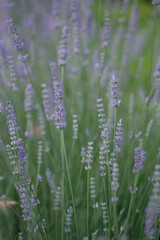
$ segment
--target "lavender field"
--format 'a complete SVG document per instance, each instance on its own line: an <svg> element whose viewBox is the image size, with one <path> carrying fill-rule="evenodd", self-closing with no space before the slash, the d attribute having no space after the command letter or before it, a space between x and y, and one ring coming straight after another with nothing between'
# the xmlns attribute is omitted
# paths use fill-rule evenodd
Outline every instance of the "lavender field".
<svg viewBox="0 0 160 240"><path fill-rule="evenodd" d="M160 239L160 26L160 0L124 0L120 1L98 0L47 0L43 1L19 0L12 1L0 0L0 7L0 240L136 240Z"/></svg>

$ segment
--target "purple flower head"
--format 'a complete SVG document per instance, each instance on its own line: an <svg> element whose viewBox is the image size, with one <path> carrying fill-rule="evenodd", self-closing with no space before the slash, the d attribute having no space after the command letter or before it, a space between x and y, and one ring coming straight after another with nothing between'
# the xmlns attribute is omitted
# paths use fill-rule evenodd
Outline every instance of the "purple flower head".
<svg viewBox="0 0 160 240"><path fill-rule="evenodd" d="M134 158L135 162L134 164L133 171L135 174L138 173L143 169L145 160L147 159L146 155L146 151L142 150L142 149L141 147L137 147L136 149L135 147L135 154Z"/></svg>
<svg viewBox="0 0 160 240"><path fill-rule="evenodd" d="M64 95L63 88L63 83L60 81L55 81L54 84L54 96L55 110L54 112L55 124L58 129L64 129L62 128L66 127L65 112L64 102L63 95Z"/></svg>
<svg viewBox="0 0 160 240"><path fill-rule="evenodd" d="M152 0L152 4L155 5L159 5L160 4L160 0Z"/></svg>
<svg viewBox="0 0 160 240"><path fill-rule="evenodd" d="M42 92L43 104L46 117L47 120L53 120L54 116L53 109L53 92L51 91L51 87L50 89L44 82L41 86L42 86Z"/></svg>
<svg viewBox="0 0 160 240"><path fill-rule="evenodd" d="M18 61L24 63L28 60L29 54L27 53L23 55L19 54L18 57Z"/></svg>
<svg viewBox="0 0 160 240"><path fill-rule="evenodd" d="M7 110L7 120L8 130L10 137L12 147L15 148L17 147L17 132L18 128L17 124L16 115L14 111L14 108L10 101L7 101L6 112Z"/></svg>
<svg viewBox="0 0 160 240"><path fill-rule="evenodd" d="M85 170L90 171L92 169L93 155L93 142L88 142L88 146L86 154L86 161Z"/></svg>
<svg viewBox="0 0 160 240"><path fill-rule="evenodd" d="M40 174L37 175L37 180L40 181L42 181L42 178Z"/></svg>
<svg viewBox="0 0 160 240"><path fill-rule="evenodd" d="M115 152L119 153L121 150L121 146L123 139L123 125L122 120L121 118L117 124L116 132L114 140L115 148Z"/></svg>
<svg viewBox="0 0 160 240"><path fill-rule="evenodd" d="M106 48L108 45L109 40L110 36L110 20L109 15L107 10L105 13L105 18L104 27L102 33L102 48Z"/></svg>
<svg viewBox="0 0 160 240"><path fill-rule="evenodd" d="M117 77L116 78L115 74L112 75L111 84L111 93L112 99L111 101L113 106L116 107L120 106L121 101L120 98L119 85L119 81Z"/></svg>
<svg viewBox="0 0 160 240"><path fill-rule="evenodd" d="M58 65L62 66L66 65L67 57L67 49L68 33L68 27L64 26L62 30L62 32L60 44L58 54Z"/></svg>
<svg viewBox="0 0 160 240"><path fill-rule="evenodd" d="M21 52L24 46L24 44L21 38L19 38L16 27L13 22L13 19L9 18L7 22L8 22L8 30L11 36L15 49L15 50L20 52L20 50Z"/></svg>
<svg viewBox="0 0 160 240"><path fill-rule="evenodd" d="M25 93L24 108L25 111L27 112L32 110L33 108L34 97L34 93L33 88L31 84L27 84L26 86Z"/></svg>

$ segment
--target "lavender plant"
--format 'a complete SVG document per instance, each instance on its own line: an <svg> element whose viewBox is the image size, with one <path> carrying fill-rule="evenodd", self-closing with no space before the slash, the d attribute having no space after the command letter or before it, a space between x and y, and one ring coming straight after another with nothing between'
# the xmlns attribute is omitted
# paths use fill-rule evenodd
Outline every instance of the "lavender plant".
<svg viewBox="0 0 160 240"><path fill-rule="evenodd" d="M0 162L0 239L42 239L46 240L81 239L89 240L98 239L114 240L128 239L147 240L160 238L159 222L160 216L160 169L159 165L160 155L159 137L160 117L160 60L159 43L160 33L158 28L159 22L159 0L145 1L97 1L85 0L21 1L2 1L0 12Z"/></svg>

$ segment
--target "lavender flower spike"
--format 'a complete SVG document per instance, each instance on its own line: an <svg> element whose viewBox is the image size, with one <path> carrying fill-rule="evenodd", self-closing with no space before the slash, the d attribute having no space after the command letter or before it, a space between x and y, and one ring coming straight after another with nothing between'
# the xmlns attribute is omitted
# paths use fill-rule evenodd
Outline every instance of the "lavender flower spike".
<svg viewBox="0 0 160 240"><path fill-rule="evenodd" d="M160 0L152 0L152 4L155 5L159 5L160 4Z"/></svg>
<svg viewBox="0 0 160 240"><path fill-rule="evenodd" d="M66 65L67 55L67 48L68 32L68 27L64 26L62 30L62 32L60 44L58 54L58 65L62 66Z"/></svg>
<svg viewBox="0 0 160 240"><path fill-rule="evenodd" d="M145 151L140 147L139 147L135 149L135 154L134 158L135 162L133 169L133 171L135 174L138 173L143 169L145 160L146 160L146 151Z"/></svg>
<svg viewBox="0 0 160 240"><path fill-rule="evenodd" d="M56 128L60 129L64 129L62 128L66 127L65 112L63 96L64 95L63 90L63 83L60 81L55 81L54 84L54 89L55 105L55 109L54 113L55 121Z"/></svg>
<svg viewBox="0 0 160 240"><path fill-rule="evenodd" d="M119 86L119 81L117 77L116 78L115 74L112 75L111 86L111 91L112 101L111 101L113 106L116 107L120 106L121 101L120 97Z"/></svg>
<svg viewBox="0 0 160 240"><path fill-rule="evenodd" d="M10 33L15 49L15 50L20 52L20 50L21 52L24 46L24 44L21 38L19 38L16 27L13 22L13 19L9 18L7 22L8 22L8 30Z"/></svg>

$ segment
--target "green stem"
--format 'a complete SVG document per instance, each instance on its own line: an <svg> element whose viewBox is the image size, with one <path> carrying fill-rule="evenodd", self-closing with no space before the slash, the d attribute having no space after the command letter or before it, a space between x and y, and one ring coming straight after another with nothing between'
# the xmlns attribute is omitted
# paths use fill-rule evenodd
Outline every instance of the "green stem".
<svg viewBox="0 0 160 240"><path fill-rule="evenodd" d="M109 232L108 230L109 234L109 239L111 239L111 234L110 229L111 231L110 218L110 214L108 202L107 198L106 187L105 180L103 176L103 183L104 191L105 199L107 207L108 217L108 224Z"/></svg>
<svg viewBox="0 0 160 240"><path fill-rule="evenodd" d="M128 229L126 228L128 228L128 224L130 217L132 206L133 202L133 198L135 195L136 194L132 193L129 206L127 218L125 226L125 233L126 233ZM139 177L138 173L135 177L134 181L133 192L136 186L138 181L138 175Z"/></svg>
<svg viewBox="0 0 160 240"><path fill-rule="evenodd" d="M87 172L87 234L88 240L89 240L89 169Z"/></svg>
<svg viewBox="0 0 160 240"><path fill-rule="evenodd" d="M67 156L66 151L64 139L63 130L61 132L62 146L64 154L64 158L66 166L68 181L69 181L69 185L71 194L72 201L74 213L75 222L76 226L76 230L77 238L79 240L78 226L77 222L76 211L74 199L72 186L71 181L71 179L69 169Z"/></svg>
<svg viewBox="0 0 160 240"><path fill-rule="evenodd" d="M61 180L62 184L61 182L62 188L62 211L61 226L61 239L63 240L64 238L64 158L63 143L63 131L61 131L61 149L62 165L62 178Z"/></svg>

